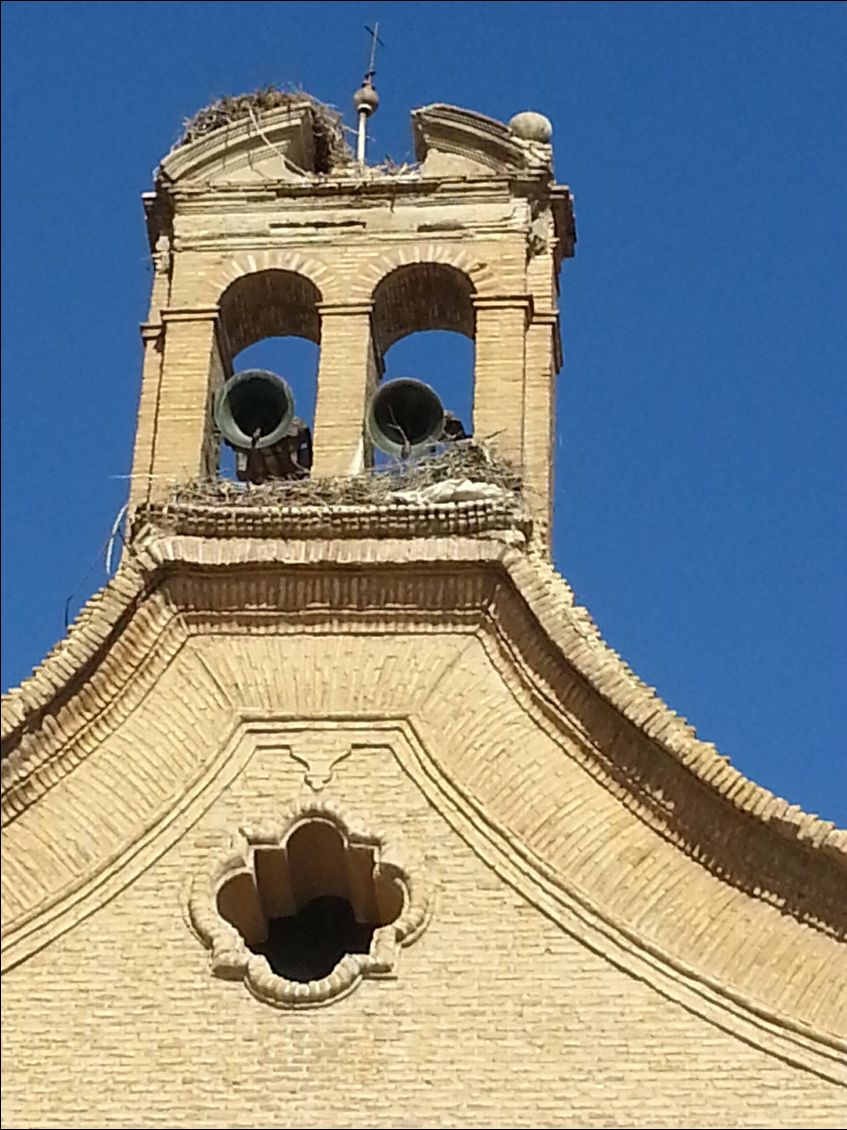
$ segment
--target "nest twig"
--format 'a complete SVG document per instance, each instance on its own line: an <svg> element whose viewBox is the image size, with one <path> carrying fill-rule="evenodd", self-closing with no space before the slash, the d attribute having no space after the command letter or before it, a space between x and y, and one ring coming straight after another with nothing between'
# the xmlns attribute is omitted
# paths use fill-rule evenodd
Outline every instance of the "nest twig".
<svg viewBox="0 0 847 1130"><path fill-rule="evenodd" d="M171 501L180 505L291 506L375 505L390 503L395 492L415 490L446 480L465 480L495 484L516 497L521 489L521 478L510 465L493 455L485 445L472 439L450 443L438 454L367 470L357 475L331 478L275 479L257 485L239 483L222 477L192 480L175 488Z"/></svg>
<svg viewBox="0 0 847 1130"><path fill-rule="evenodd" d="M184 123L183 132L173 148L179 148L214 130L231 123L256 116L260 117L261 113L305 101L311 105L315 156L315 172L327 173L337 166L349 164L354 158L345 138L341 116L338 112L307 93L300 91L284 91L271 84L251 93L222 97L199 111Z"/></svg>

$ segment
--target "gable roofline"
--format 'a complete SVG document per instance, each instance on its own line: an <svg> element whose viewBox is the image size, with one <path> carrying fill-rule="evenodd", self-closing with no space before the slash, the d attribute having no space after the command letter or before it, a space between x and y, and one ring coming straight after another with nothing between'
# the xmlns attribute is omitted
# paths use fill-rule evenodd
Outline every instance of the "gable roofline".
<svg viewBox="0 0 847 1130"><path fill-rule="evenodd" d="M592 690L652 744L728 804L734 812L767 828L784 850L794 847L826 856L847 872L847 832L787 801L746 777L712 744L699 739L694 728L662 701L655 689L646 685L603 637L587 610L576 603L572 588L543 556L501 544L495 556L549 643ZM56 729L51 713L70 699L87 677L98 668L132 616L162 582L165 574L192 562L181 557L189 540L200 545L200 539L152 538L143 549L137 544L111 581L86 603L67 633L29 677L2 698L2 749L4 794L10 781L24 782L39 762L34 748L39 732ZM205 540L199 552L213 568L228 568L250 558L249 543ZM25 738L30 751L21 759L20 747ZM362 507L361 521L372 508Z"/></svg>

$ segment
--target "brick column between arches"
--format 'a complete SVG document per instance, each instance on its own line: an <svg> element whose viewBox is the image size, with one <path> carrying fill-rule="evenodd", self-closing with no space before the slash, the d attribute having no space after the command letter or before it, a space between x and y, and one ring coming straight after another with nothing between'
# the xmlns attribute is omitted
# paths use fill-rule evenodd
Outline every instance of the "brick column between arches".
<svg viewBox="0 0 847 1130"><path fill-rule="evenodd" d="M473 301L476 323L475 339L476 353L474 380L474 435L478 440L492 443L498 453L522 471L523 466L523 426L526 330L532 300L527 296L475 297Z"/></svg>
<svg viewBox="0 0 847 1130"><path fill-rule="evenodd" d="M161 311L164 333L164 345L157 401L146 408L154 412L154 429L150 466L150 498L164 498L175 484L214 473L211 445L212 399L224 375L224 367L217 341L218 307L167 308ZM143 415L139 420L139 428L146 425Z"/></svg>
<svg viewBox="0 0 847 1130"><path fill-rule="evenodd" d="M371 330L372 303L340 304L323 304L319 306L321 317L320 357L315 419L313 476L320 477L355 474L363 469L365 462L364 418L368 401L376 386L378 370Z"/></svg>

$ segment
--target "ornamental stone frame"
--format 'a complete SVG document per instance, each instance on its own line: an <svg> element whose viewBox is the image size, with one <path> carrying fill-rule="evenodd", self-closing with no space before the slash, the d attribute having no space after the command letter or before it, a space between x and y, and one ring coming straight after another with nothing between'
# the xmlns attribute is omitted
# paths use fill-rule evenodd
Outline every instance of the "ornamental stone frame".
<svg viewBox="0 0 847 1130"><path fill-rule="evenodd" d="M365 834L353 830L350 819L341 815L338 806L324 800L303 802L291 808L280 820L247 825L232 836L228 852L212 861L205 873L195 878L187 905L191 927L210 952L210 968L217 977L241 981L261 1001L284 1009L324 1006L351 993L364 978L394 977L401 947L411 945L425 929L431 909L430 886L422 876L406 866L392 844L381 833ZM301 828L318 823L339 833L347 856L369 857L373 885L390 884L400 895L400 904L383 915L386 920L375 931L367 954L345 954L326 977L299 982L274 973L266 957L251 951L251 945L267 934L267 919L293 908L292 877L286 873L284 857L291 839ZM244 878L255 904L242 913L249 924L239 929L220 912L221 895L229 885ZM274 867L274 891L263 891L258 878L257 853L278 854L283 865ZM345 884L351 892L357 908L367 900L361 867L351 866Z"/></svg>

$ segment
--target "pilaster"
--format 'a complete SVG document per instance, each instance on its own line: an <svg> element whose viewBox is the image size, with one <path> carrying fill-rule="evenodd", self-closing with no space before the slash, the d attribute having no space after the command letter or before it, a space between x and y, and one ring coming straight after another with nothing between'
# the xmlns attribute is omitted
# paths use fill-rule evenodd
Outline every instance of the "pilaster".
<svg viewBox="0 0 847 1130"><path fill-rule="evenodd" d="M371 328L372 303L337 304L324 303L319 306L321 318L321 346L315 419L314 456L313 475L320 477L353 474L364 468L365 437L364 432L365 407L370 393L375 387L377 371Z"/></svg>

